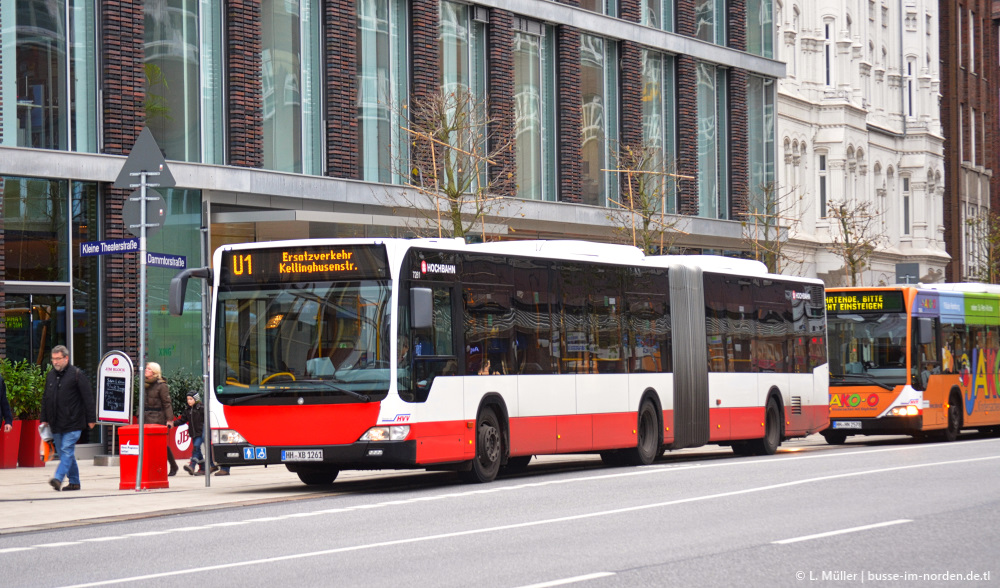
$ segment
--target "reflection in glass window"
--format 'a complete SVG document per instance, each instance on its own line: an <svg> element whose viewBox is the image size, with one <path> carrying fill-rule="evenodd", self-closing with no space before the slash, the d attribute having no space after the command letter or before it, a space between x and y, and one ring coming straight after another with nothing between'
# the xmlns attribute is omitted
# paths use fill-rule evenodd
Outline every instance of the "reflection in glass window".
<svg viewBox="0 0 1000 588"><path fill-rule="evenodd" d="M582 105L581 109L582 202L589 205L606 206L609 200L617 201L617 182L608 173L611 147L609 142L617 139L617 68L616 45L600 37L581 35L581 83Z"/></svg>
<svg viewBox="0 0 1000 588"><path fill-rule="evenodd" d="M699 216L710 218L727 218L728 212L728 94L727 73L725 69L704 63L699 63L696 68L698 115L698 152Z"/></svg>
<svg viewBox="0 0 1000 588"><path fill-rule="evenodd" d="M585 10L601 14L605 14L611 16L617 16L617 8L618 0L580 0L579 7Z"/></svg>
<svg viewBox="0 0 1000 588"><path fill-rule="evenodd" d="M772 0L747 0L747 52L769 58L774 58L773 41L774 35L772 9L773 11Z"/></svg>
<svg viewBox="0 0 1000 588"><path fill-rule="evenodd" d="M542 27L542 35L537 35L524 31L514 31L514 76L515 132L517 179L517 194L519 198L555 201L555 164L554 61L551 33L548 27Z"/></svg>
<svg viewBox="0 0 1000 588"><path fill-rule="evenodd" d="M660 174L677 173L675 163L676 143L675 116L676 110L674 60L672 56L648 50L642 50L642 74L643 142L651 154L646 170ZM658 202L657 209L663 207L665 212L672 213L676 211L676 194L673 188L675 184L669 175L651 175L647 178L639 178L648 185L656 187L652 190Z"/></svg>
<svg viewBox="0 0 1000 588"><path fill-rule="evenodd" d="M198 11L198 0L148 0L144 5L145 62L146 96L145 102L146 122L166 158L184 161L201 161L200 109L201 104L200 81Z"/></svg>
<svg viewBox="0 0 1000 588"><path fill-rule="evenodd" d="M749 139L748 152L750 183L750 212L773 214L776 203L774 168L775 164L774 127L774 80L751 75L748 79L747 104L748 112L748 135Z"/></svg>
<svg viewBox="0 0 1000 588"><path fill-rule="evenodd" d="M647 26L668 31L674 31L674 0L641 0L641 12L640 23Z"/></svg>
<svg viewBox="0 0 1000 588"><path fill-rule="evenodd" d="M407 26L407 4L405 0L357 0L358 35L357 39L358 119L360 174L361 180L388 183L400 181L399 175L392 172L394 167L406 167L399 165L406 156L406 142L401 140L402 119L400 115L402 104L408 97L408 68L406 56L408 37Z"/></svg>
<svg viewBox="0 0 1000 588"><path fill-rule="evenodd" d="M66 181L19 178L2 178L3 198L5 281L69 282L69 254L66 236L67 230L69 187Z"/></svg>
<svg viewBox="0 0 1000 588"><path fill-rule="evenodd" d="M45 149L96 152L97 144L96 19L95 3L84 0L19 1L3 1L4 20L0 48L0 63L4 63L0 85L0 126L3 145Z"/></svg>
<svg viewBox="0 0 1000 588"><path fill-rule="evenodd" d="M725 0L695 0L696 38L708 42L722 45L726 44L726 30L727 12Z"/></svg>
<svg viewBox="0 0 1000 588"><path fill-rule="evenodd" d="M269 0L262 5L263 155L263 168L290 172L321 173L321 132L320 91L321 85L320 64L318 56L320 39L320 14L317 0Z"/></svg>

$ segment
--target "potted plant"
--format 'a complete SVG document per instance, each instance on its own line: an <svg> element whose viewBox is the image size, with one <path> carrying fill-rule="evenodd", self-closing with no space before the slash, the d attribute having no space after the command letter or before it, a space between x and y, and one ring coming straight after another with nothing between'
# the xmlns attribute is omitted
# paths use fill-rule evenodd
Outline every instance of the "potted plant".
<svg viewBox="0 0 1000 588"><path fill-rule="evenodd" d="M7 432L0 431L0 469L16 468L17 460L21 426L21 420L14 420L11 431ZM6 383L11 363L8 359L0 359L0 374Z"/></svg>
<svg viewBox="0 0 1000 588"><path fill-rule="evenodd" d="M15 419L19 419L21 425L18 455L18 465L25 467L41 467L45 465L39 451L41 440L38 429L45 378L48 368L44 370L38 365L25 360L14 362L4 361L4 379L6 383L8 396Z"/></svg>

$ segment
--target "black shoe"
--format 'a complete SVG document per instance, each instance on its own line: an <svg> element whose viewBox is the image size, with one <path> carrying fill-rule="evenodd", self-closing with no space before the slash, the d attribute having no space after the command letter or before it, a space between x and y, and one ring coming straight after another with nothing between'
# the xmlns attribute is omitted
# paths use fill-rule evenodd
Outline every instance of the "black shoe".
<svg viewBox="0 0 1000 588"><path fill-rule="evenodd" d="M66 491L72 491L81 490L81 486L80 484L76 484L70 483L61 490Z"/></svg>
<svg viewBox="0 0 1000 588"><path fill-rule="evenodd" d="M175 464L171 465L170 470L168 474L168 476L174 476L176 475L178 471L178 467Z"/></svg>
<svg viewBox="0 0 1000 588"><path fill-rule="evenodd" d="M194 471L190 465L184 465L183 468L189 475L195 475Z"/></svg>
<svg viewBox="0 0 1000 588"><path fill-rule="evenodd" d="M55 491L61 491L61 488L62 482L55 478L53 478L49 480L50 487L51 485Z"/></svg>

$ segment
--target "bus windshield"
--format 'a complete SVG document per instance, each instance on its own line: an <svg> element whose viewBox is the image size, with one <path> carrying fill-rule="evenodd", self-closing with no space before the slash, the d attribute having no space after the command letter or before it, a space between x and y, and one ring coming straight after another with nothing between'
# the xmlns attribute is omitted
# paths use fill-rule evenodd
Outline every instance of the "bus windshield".
<svg viewBox="0 0 1000 588"><path fill-rule="evenodd" d="M906 336L907 316L903 313L873 313L869 314L835 314L828 316L830 386L853 386L871 384L887 387L906 383Z"/></svg>
<svg viewBox="0 0 1000 588"><path fill-rule="evenodd" d="M291 283L271 286L219 287L214 369L217 396L222 403L233 404L252 401L263 404L364 402L383 398L389 389L389 319L390 282L386 280L347 281Z"/></svg>

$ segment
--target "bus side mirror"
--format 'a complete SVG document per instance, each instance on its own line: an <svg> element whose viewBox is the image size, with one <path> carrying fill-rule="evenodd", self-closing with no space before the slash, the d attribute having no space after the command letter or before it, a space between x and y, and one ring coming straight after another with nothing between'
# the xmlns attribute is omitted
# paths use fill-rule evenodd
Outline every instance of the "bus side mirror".
<svg viewBox="0 0 1000 588"><path fill-rule="evenodd" d="M194 277L201 278L207 280L212 280L212 270L208 267L201 268L191 268L181 271L170 280L168 305L170 314L176 316L182 316L188 278Z"/></svg>
<svg viewBox="0 0 1000 588"><path fill-rule="evenodd" d="M420 329L432 327L433 315L433 296L432 289L428 288L411 288L410 293L410 327L413 329Z"/></svg>
<svg viewBox="0 0 1000 588"><path fill-rule="evenodd" d="M932 319L923 319L918 319L918 340L920 344L927 344L934 343L935 339Z"/></svg>

